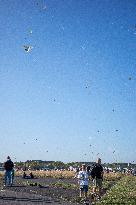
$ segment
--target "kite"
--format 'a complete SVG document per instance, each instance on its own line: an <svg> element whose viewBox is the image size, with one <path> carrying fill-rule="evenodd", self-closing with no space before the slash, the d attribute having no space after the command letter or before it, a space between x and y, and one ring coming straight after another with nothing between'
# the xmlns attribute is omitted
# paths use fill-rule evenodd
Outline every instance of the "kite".
<svg viewBox="0 0 136 205"><path fill-rule="evenodd" d="M33 48L33 47L29 45L25 45L23 46L25 51L28 52L30 52Z"/></svg>

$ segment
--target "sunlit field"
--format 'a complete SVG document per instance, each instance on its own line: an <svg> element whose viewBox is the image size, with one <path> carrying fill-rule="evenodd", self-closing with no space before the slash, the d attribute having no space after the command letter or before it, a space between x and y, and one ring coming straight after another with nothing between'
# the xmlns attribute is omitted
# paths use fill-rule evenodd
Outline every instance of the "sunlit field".
<svg viewBox="0 0 136 205"><path fill-rule="evenodd" d="M79 187L75 172L73 171L65 171L52 170L50 171L32 171L33 174L35 178L33 179L24 179L22 178L23 174L23 171L17 171L15 174L15 185L22 186L26 187L24 188L26 189L18 189L16 187L17 191L22 192L20 191L28 192L33 190L42 195L51 196L55 197L57 199L77 204L77 203L81 203L81 199L79 197ZM135 177L131 175L127 175L120 173L116 173L111 172L111 173L104 173L103 188L101 198L96 197L92 200L92 181L90 178L89 185L88 198L91 204L101 205L110 204L118 204L135 205L136 203L136 177ZM2 184L2 179L4 175L2 173L0 174L1 180L1 186ZM26 171L26 174L29 175L31 171ZM41 189L41 187L46 187L46 189ZM12 189L14 189L14 188L13 186Z"/></svg>
<svg viewBox="0 0 136 205"><path fill-rule="evenodd" d="M69 171L65 170L63 171L55 170L52 170L48 171L33 171L31 172L35 175L33 176L40 177L46 177L61 178L71 178L75 176L75 172L73 171ZM21 176L23 175L23 171L17 171L16 174L16 176ZM27 171L25 172L28 176L31 171Z"/></svg>
<svg viewBox="0 0 136 205"><path fill-rule="evenodd" d="M75 171L71 171L63 170L62 171L58 170L40 171L39 170L37 171L33 171L31 172L35 175L33 176L42 177L48 177L61 178L59 177L68 178L75 177L76 174ZM111 179L113 180L116 179L120 178L123 175L120 173L116 173L110 172L112 173L104 173L104 177L107 181ZM23 173L24 171L16 171L16 176L20 176L24 174ZM30 174L31 171L25 171L26 175L27 174Z"/></svg>
<svg viewBox="0 0 136 205"><path fill-rule="evenodd" d="M107 204L118 204L135 205L136 203L136 177L134 176L124 176L118 183L109 190L107 192L100 202L96 204L104 205Z"/></svg>
<svg viewBox="0 0 136 205"><path fill-rule="evenodd" d="M127 204L135 204L136 202L136 177L123 175L120 173L106 173L104 174L103 187L103 195L101 200L98 204L120 204L122 203ZM34 171L33 174L37 177L52 177L58 179L68 179L75 178L76 180L75 173L76 172L71 171ZM76 184L68 181L64 182L59 180L54 183L51 184L51 186L53 186L57 188L63 188L68 191L69 190L78 190L78 181ZM89 198L91 198L92 188L92 182L90 178L89 192L88 193ZM74 197L76 198L71 199L72 202L80 202L80 200L78 196ZM94 199L94 204L97 203L97 199ZM20 172L16 174L23 174Z"/></svg>

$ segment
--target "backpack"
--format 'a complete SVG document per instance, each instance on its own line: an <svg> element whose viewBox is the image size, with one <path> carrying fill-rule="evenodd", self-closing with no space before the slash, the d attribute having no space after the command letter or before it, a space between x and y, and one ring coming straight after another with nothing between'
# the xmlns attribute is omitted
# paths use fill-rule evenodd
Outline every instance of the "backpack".
<svg viewBox="0 0 136 205"><path fill-rule="evenodd" d="M103 169L101 165L95 165L92 170L91 173L92 178L94 179L95 177L99 179L102 179L104 177L102 175Z"/></svg>
<svg viewBox="0 0 136 205"><path fill-rule="evenodd" d="M12 161L10 159L8 162L7 160L4 164L4 166L5 170L10 171L13 169L14 165Z"/></svg>

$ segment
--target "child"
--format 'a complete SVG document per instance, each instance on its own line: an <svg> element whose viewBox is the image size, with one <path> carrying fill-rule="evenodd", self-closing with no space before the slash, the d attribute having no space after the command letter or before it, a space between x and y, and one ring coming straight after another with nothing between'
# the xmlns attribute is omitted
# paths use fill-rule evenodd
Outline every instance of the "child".
<svg viewBox="0 0 136 205"><path fill-rule="evenodd" d="M79 171L77 178L79 179L80 191L80 195L81 199L83 197L85 197L85 200L87 200L88 184L89 179L88 174L86 170L86 165L84 164L83 163L81 171Z"/></svg>

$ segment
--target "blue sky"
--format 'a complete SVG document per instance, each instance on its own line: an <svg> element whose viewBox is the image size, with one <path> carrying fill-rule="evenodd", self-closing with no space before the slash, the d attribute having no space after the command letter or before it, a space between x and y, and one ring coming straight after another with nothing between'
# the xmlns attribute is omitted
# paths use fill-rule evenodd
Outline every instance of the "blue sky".
<svg viewBox="0 0 136 205"><path fill-rule="evenodd" d="M4 161L7 155L10 155L14 161L24 161L28 159L59 160L66 162L73 161L94 161L97 157L101 157L103 162L111 162L115 161L122 162L136 162L136 153L135 149L136 143L136 128L135 124L136 114L136 27L136 4L135 0L57 0L12 0L8 1L4 0L0 2L0 110L1 114L0 123L0 132L1 148L0 161ZM24 50L24 45L31 45L33 48L29 53Z"/></svg>

